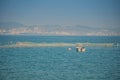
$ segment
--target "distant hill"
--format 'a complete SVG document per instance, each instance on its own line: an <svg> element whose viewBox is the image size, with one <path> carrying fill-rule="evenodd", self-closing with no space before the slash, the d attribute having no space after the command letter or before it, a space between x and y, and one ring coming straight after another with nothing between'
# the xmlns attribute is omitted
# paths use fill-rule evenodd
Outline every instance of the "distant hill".
<svg viewBox="0 0 120 80"><path fill-rule="evenodd" d="M7 34L14 35L64 35L75 36L73 35L78 36L87 36L85 35L90 36L109 36L116 35L120 35L120 32L118 28L110 27L98 27L100 28L96 27L92 27L79 25L72 25L68 26L60 25L32 25L28 26L17 22L0 22L0 35L9 35Z"/></svg>
<svg viewBox="0 0 120 80"><path fill-rule="evenodd" d="M23 27L26 26L22 24L17 22L0 22L0 29L9 29L14 28Z"/></svg>

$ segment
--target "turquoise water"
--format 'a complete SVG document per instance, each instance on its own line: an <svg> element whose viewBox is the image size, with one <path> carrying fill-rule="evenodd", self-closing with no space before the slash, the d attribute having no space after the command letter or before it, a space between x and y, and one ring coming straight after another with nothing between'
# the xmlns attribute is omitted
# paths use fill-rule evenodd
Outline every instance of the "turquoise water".
<svg viewBox="0 0 120 80"><path fill-rule="evenodd" d="M86 51L83 53L79 52L76 52L75 46L58 46L53 47L49 46L43 47L35 47L37 46L29 47L22 46L20 47L1 47L0 50L0 80L120 80L120 46L112 46L108 47L104 46L86 46ZM0 36L0 46L16 44L18 42L23 42L42 43L96 43L112 43L116 44L116 43L120 44L120 37L91 37L67 36ZM71 51L66 50L70 47L71 47Z"/></svg>

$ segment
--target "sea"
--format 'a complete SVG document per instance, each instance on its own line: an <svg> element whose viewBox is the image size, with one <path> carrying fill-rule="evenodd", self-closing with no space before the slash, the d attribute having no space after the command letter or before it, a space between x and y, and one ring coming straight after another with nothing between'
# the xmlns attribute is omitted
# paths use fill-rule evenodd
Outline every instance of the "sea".
<svg viewBox="0 0 120 80"><path fill-rule="evenodd" d="M0 80L120 80L120 36L39 36L16 35L1 35L0 38ZM76 45L77 43L82 44L86 44L86 45L82 47L85 47L85 52L77 52L76 49ZM108 44L113 44L109 46ZM105 45L100 45L100 44L104 44Z"/></svg>

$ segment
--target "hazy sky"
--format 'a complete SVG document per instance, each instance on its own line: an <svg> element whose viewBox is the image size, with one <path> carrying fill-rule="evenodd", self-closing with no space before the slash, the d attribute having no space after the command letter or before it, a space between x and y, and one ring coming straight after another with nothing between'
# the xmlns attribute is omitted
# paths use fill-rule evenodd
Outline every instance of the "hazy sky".
<svg viewBox="0 0 120 80"><path fill-rule="evenodd" d="M110 27L108 26L120 27L120 0L0 0L0 21L3 22L7 22L12 21L19 22L25 24L51 24L68 25L81 25L97 27Z"/></svg>

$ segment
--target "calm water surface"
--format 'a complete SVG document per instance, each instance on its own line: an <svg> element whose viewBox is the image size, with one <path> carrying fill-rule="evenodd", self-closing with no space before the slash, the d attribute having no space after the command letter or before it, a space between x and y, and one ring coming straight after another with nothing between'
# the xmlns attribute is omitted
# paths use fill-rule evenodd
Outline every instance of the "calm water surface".
<svg viewBox="0 0 120 80"><path fill-rule="evenodd" d="M86 52L82 53L79 53L75 51L75 47L70 47L73 49L70 51L67 50L68 47L62 46L64 47L22 47L16 48L18 47L6 48L0 48L0 80L120 80L120 48L119 46L115 47L116 46L108 47L102 47L98 46L94 47L89 47L91 46L86 47ZM75 36L77 37L69 36L0 36L0 45L12 44L18 42L34 42L39 43L43 42L52 43L58 43L62 42L67 43L79 43L77 42L85 43L89 42L90 43L120 43L120 37L84 37Z"/></svg>

